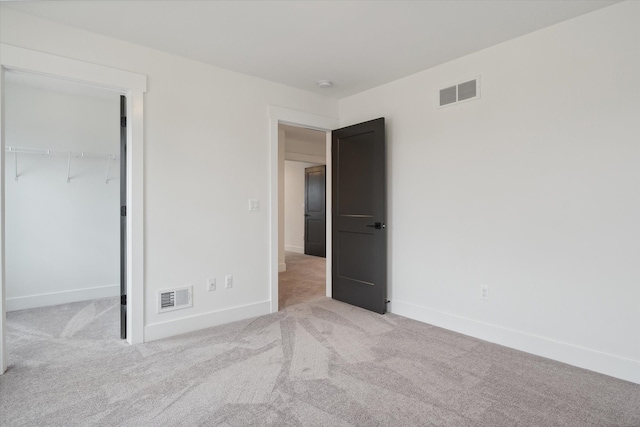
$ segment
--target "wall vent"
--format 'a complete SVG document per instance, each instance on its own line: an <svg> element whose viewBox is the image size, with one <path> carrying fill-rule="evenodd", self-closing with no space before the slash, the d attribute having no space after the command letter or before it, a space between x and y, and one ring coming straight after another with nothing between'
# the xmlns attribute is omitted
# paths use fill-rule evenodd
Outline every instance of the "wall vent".
<svg viewBox="0 0 640 427"><path fill-rule="evenodd" d="M185 308L192 307L193 303L192 296L192 286L183 287L174 289L162 290L158 292L158 313L176 310Z"/></svg>
<svg viewBox="0 0 640 427"><path fill-rule="evenodd" d="M467 81L441 89L439 92L439 107L444 107L466 101L480 98L480 85L479 87L480 78L476 77L475 79Z"/></svg>

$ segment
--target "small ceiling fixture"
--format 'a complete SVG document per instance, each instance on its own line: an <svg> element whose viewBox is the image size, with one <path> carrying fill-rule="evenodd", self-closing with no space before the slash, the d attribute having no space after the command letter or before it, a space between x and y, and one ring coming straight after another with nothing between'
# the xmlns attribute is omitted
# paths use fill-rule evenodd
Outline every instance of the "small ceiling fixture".
<svg viewBox="0 0 640 427"><path fill-rule="evenodd" d="M328 80L319 80L317 83L317 85L321 88L328 88L332 86L332 82Z"/></svg>

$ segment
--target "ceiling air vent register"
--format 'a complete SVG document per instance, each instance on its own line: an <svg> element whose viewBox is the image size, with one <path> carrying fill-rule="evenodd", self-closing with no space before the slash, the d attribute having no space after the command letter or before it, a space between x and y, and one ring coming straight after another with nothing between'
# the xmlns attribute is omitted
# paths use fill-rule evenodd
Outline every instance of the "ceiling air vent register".
<svg viewBox="0 0 640 427"><path fill-rule="evenodd" d="M479 87L480 78L476 77L475 79L444 88L439 91L439 107L443 107L456 104L467 101L468 101L480 98L480 85Z"/></svg>
<svg viewBox="0 0 640 427"><path fill-rule="evenodd" d="M190 286L168 290L163 290L158 292L158 313L185 308L192 307L193 303L192 298L192 287Z"/></svg>

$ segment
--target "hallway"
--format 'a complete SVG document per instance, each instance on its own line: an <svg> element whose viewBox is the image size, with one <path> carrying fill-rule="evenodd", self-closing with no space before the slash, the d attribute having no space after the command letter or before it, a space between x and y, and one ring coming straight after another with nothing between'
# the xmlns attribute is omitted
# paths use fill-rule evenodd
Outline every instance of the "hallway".
<svg viewBox="0 0 640 427"><path fill-rule="evenodd" d="M325 258L307 255L291 252L285 252L285 260L287 267L287 271L279 273L279 309L281 310L292 305L315 300L326 296L326 262Z"/></svg>

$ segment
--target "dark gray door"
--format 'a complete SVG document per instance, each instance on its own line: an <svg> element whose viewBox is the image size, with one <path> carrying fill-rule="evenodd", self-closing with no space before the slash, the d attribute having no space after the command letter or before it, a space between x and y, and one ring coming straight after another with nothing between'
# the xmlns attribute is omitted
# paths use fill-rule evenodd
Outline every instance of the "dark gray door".
<svg viewBox="0 0 640 427"><path fill-rule="evenodd" d="M120 193L121 218L120 227L120 277L121 309L120 317L121 327L121 338L126 340L126 310L127 306L126 265L126 238L127 234L126 223L126 146L127 138L126 115L126 97L121 95L120 100Z"/></svg>
<svg viewBox="0 0 640 427"><path fill-rule="evenodd" d="M323 257L326 257L326 203L325 199L326 195L326 166L317 166L315 167L305 168L305 218L304 241L304 250L305 254Z"/></svg>
<svg viewBox="0 0 640 427"><path fill-rule="evenodd" d="M374 120L332 131L332 297L338 300L380 313L386 313L387 283L386 191L385 152L385 125L384 118Z"/></svg>

